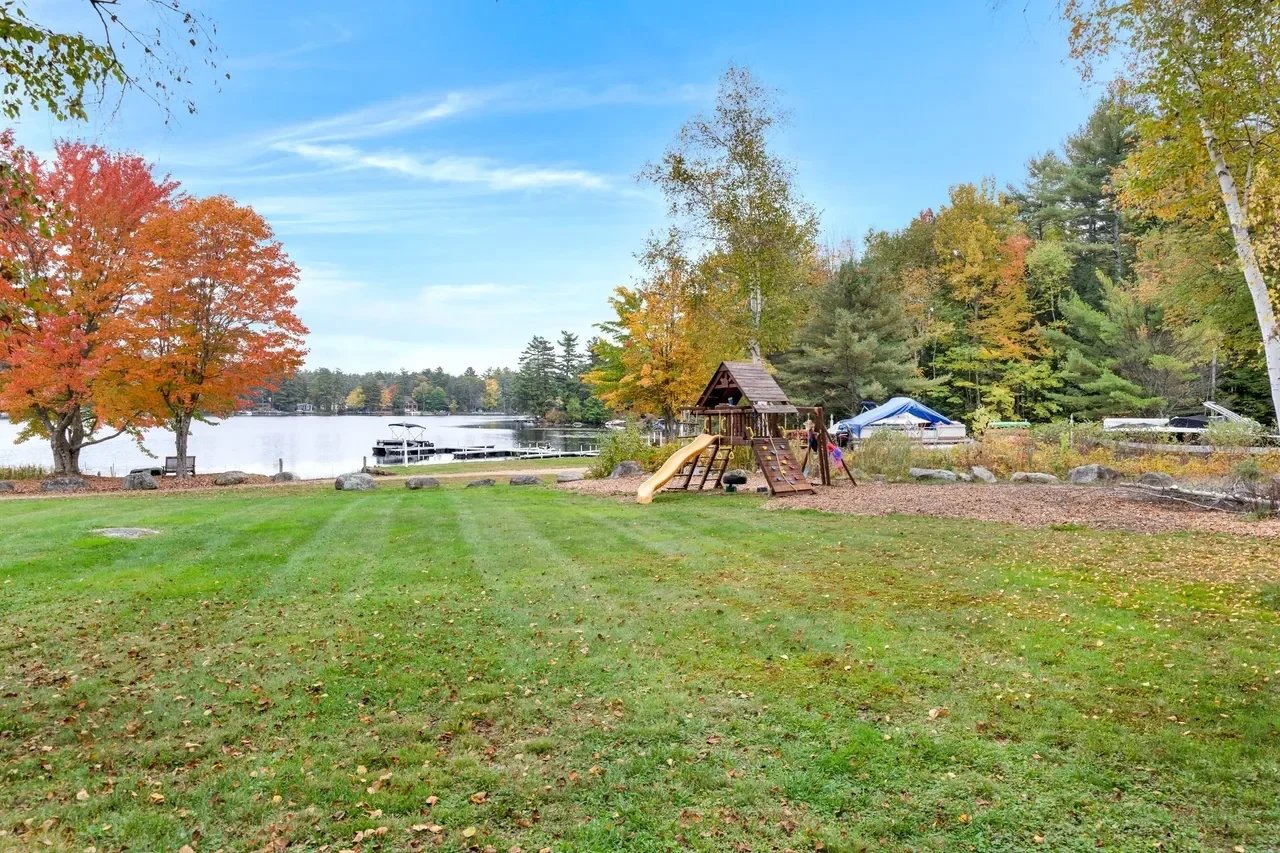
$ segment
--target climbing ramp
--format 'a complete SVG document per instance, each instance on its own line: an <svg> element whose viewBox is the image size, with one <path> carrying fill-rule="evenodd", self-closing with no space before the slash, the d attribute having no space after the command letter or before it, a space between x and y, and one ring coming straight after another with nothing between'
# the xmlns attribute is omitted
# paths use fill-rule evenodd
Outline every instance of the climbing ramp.
<svg viewBox="0 0 1280 853"><path fill-rule="evenodd" d="M765 477L771 494L778 495L809 493L815 492L792 453L789 442L783 438L754 438L751 443L756 455L759 467Z"/></svg>

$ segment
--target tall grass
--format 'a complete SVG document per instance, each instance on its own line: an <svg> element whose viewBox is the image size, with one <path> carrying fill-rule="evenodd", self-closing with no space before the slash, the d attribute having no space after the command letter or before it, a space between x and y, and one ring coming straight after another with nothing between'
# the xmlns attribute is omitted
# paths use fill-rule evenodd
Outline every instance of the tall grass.
<svg viewBox="0 0 1280 853"><path fill-rule="evenodd" d="M0 481L7 480L25 480L40 479L50 475L50 470L38 465L19 465L17 466L0 466Z"/></svg>

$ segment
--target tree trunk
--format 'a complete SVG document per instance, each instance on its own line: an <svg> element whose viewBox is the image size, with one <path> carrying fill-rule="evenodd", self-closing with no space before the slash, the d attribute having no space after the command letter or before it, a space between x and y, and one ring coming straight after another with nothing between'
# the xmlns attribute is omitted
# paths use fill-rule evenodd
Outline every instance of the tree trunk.
<svg viewBox="0 0 1280 853"><path fill-rule="evenodd" d="M758 278L752 282L749 306L752 317L751 339L749 343L749 354L753 362L758 363L762 361L760 342L762 312L763 306L763 297Z"/></svg>
<svg viewBox="0 0 1280 853"><path fill-rule="evenodd" d="M1280 332L1274 306L1253 247L1245 213L1240 201L1238 188L1215 135L1205 120L1201 118L1200 123L1206 149L1215 171L1243 273L1252 299L1261 334L1274 414L1280 424Z"/></svg>
<svg viewBox="0 0 1280 853"><path fill-rule="evenodd" d="M177 458L177 470L176 475L180 480L188 477L188 466L187 461L188 441L191 422L191 415L187 413L180 413L174 416L172 425L175 436L175 451Z"/></svg>
<svg viewBox="0 0 1280 853"><path fill-rule="evenodd" d="M1124 277L1121 235L1121 216L1118 204L1113 211L1112 240L1113 240L1114 260L1114 271L1115 281L1118 285Z"/></svg>
<svg viewBox="0 0 1280 853"><path fill-rule="evenodd" d="M60 476L80 475L79 463L83 442L83 427L78 407L73 413L61 415L53 424L49 434L49 438L53 459L53 473Z"/></svg>

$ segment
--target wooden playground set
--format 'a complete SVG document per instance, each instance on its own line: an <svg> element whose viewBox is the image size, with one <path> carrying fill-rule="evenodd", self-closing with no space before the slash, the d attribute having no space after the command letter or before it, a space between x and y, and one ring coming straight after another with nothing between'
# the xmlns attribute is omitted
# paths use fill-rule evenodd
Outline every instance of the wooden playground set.
<svg viewBox="0 0 1280 853"><path fill-rule="evenodd" d="M836 447L827 431L822 407L799 407L790 403L782 389L761 364L750 362L721 362L694 406L681 410L685 418L702 421L703 431L692 442L676 451L659 470L642 485L637 493L637 502L647 505L658 490L702 491L710 482L713 488L721 488L734 447L751 447L772 496L814 492L806 471L811 453L816 455L816 478L821 485L832 486L832 464L837 461L852 484L857 484L842 456L829 450ZM811 421L817 449L806 443L805 456L798 463L787 434L794 431L802 417Z"/></svg>

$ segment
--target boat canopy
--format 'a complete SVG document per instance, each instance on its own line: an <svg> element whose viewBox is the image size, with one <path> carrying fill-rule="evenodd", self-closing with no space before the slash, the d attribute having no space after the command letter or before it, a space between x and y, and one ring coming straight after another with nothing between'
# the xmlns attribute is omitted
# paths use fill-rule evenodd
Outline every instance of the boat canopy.
<svg viewBox="0 0 1280 853"><path fill-rule="evenodd" d="M396 427L410 429L424 429L424 427L418 424L403 422L401 423L392 423L387 426L392 427Z"/></svg>
<svg viewBox="0 0 1280 853"><path fill-rule="evenodd" d="M944 425L951 425L955 422L921 403L909 397L894 397L885 403L851 418L840 421L835 424L835 431L848 433L855 437L861 437L863 429L880 424L914 425L926 424L931 426Z"/></svg>

